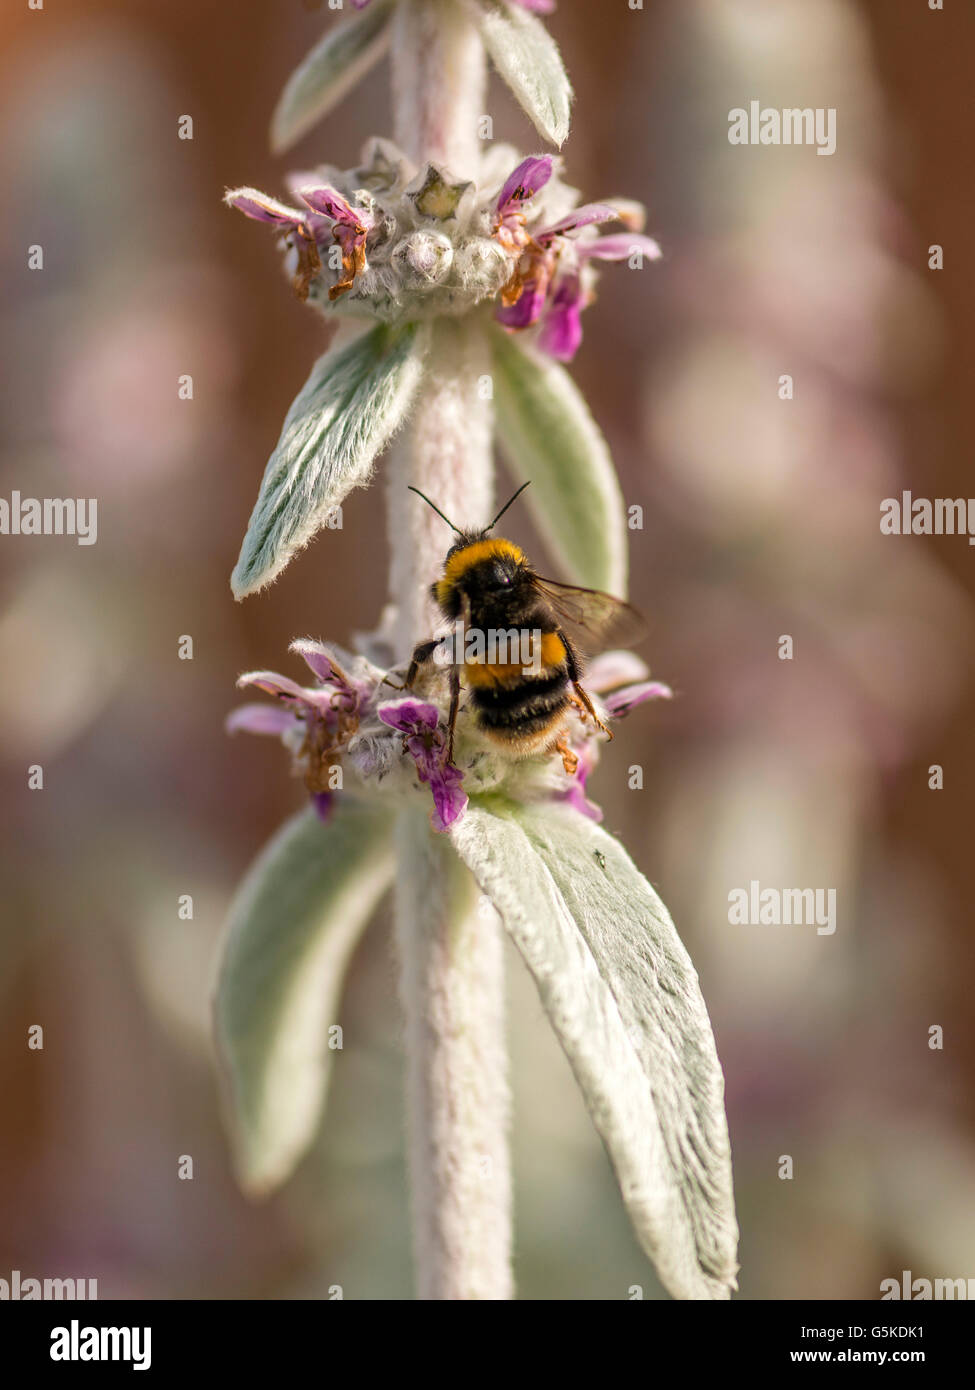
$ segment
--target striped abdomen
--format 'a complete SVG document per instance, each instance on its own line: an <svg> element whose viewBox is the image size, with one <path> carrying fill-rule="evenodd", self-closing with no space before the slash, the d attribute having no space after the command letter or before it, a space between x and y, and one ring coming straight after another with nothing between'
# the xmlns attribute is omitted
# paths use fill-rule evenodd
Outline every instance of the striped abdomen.
<svg viewBox="0 0 975 1390"><path fill-rule="evenodd" d="M557 633L549 632L542 635L539 672L526 674L522 664L503 665L467 662L464 668L465 682L469 690L469 705L481 730L493 740L528 753L541 744L556 731L568 706L569 677L564 646Z"/></svg>

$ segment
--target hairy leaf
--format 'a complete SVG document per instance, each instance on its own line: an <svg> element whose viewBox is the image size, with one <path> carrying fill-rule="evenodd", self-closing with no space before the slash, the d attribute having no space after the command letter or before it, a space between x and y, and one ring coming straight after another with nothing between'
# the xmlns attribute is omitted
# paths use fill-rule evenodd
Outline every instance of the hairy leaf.
<svg viewBox="0 0 975 1390"><path fill-rule="evenodd" d="M466 7L480 31L486 49L495 67L541 135L554 145L561 146L569 134L569 111L573 93L557 45L538 18L522 9L496 0L467 0Z"/></svg>
<svg viewBox="0 0 975 1390"><path fill-rule="evenodd" d="M328 1048L328 1027L337 1022L340 995L350 954L393 876L392 817L357 804L343 794L328 825L311 808L287 822L254 862L231 906L214 1001L217 1038L229 1085L238 1172L243 1186L256 1196L284 1182L312 1142L324 1107L332 1052Z"/></svg>
<svg viewBox="0 0 975 1390"><path fill-rule="evenodd" d="M326 352L314 365L310 377L288 412L278 443L269 461L230 584L238 600L270 583L288 563L295 551L308 542L352 489L367 483L376 457L405 418L420 383L428 333L414 324L395 330L380 324L341 350Z"/></svg>
<svg viewBox="0 0 975 1390"><path fill-rule="evenodd" d="M294 144L350 91L383 56L389 44L389 22L394 0L372 0L367 8L343 22L332 26L289 78L272 117L271 142L273 152L282 153Z"/></svg>
<svg viewBox="0 0 975 1390"><path fill-rule="evenodd" d="M665 1286L676 1298L727 1299L735 1286L737 1237L728 1134L723 1103L723 1079L697 976L664 905L615 839L572 809L552 803L520 806L497 798L473 802L451 834L456 848L495 905L535 979L543 1005L567 1055L614 1168L636 1232Z"/></svg>

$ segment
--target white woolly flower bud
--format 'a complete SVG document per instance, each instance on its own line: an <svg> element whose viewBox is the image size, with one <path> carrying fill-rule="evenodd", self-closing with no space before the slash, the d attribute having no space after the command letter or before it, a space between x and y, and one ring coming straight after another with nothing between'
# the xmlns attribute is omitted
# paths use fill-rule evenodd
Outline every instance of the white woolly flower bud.
<svg viewBox="0 0 975 1390"><path fill-rule="evenodd" d="M439 233L419 229L396 244L392 252L392 261L406 278L429 284L441 281L446 275L454 258L454 250L449 238Z"/></svg>
<svg viewBox="0 0 975 1390"><path fill-rule="evenodd" d="M455 257L455 268L456 276L463 288L479 297L494 295L510 278L512 266L511 258L497 242L487 237L477 237L469 240L459 248Z"/></svg>

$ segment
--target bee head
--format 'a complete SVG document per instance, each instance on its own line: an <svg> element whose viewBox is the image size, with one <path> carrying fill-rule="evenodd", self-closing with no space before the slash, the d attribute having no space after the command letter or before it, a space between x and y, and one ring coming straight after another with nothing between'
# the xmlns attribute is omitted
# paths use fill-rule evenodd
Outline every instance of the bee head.
<svg viewBox="0 0 975 1390"><path fill-rule="evenodd" d="M487 527L463 529L458 527L423 493L411 486L410 490L416 492L451 528L458 538L447 551L444 563L444 577L431 586L431 595L445 614L452 618L459 616L462 607L461 594L475 588L481 592L499 594L512 587L518 574L526 566L526 560L519 548L508 541L490 538L490 534L499 519L527 486L527 481L512 496ZM465 552L472 552L469 561L458 559ZM476 562L476 580L471 564Z"/></svg>
<svg viewBox="0 0 975 1390"><path fill-rule="evenodd" d="M518 547L506 539L492 537L482 531L472 531L452 546L445 560L442 578L431 586L430 593L445 616L453 620L460 616L466 600L474 606L486 600L497 600L517 589L519 580L526 570L527 559Z"/></svg>
<svg viewBox="0 0 975 1390"><path fill-rule="evenodd" d="M487 538L491 527L483 530L462 530L457 532L458 538L450 547L446 553L444 564L447 565L454 555Z"/></svg>

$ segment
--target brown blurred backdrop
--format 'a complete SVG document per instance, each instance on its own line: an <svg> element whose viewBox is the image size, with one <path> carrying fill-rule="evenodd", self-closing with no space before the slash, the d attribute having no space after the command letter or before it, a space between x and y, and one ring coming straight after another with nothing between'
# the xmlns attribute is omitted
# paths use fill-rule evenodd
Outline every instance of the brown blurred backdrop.
<svg viewBox="0 0 975 1390"><path fill-rule="evenodd" d="M645 202L665 259L636 280L607 267L574 371L612 445L627 501L644 506L645 530L633 534L633 599L651 618L650 663L680 698L638 711L602 761L593 794L672 910L701 975L726 1073L742 1232L742 1297L876 1298L884 1276L975 1277L975 1033L972 1028L973 556L963 537L880 537L884 496L967 497L975 290L971 253L973 111L967 69L975 12L958 3L932 13L921 0L649 0L644 8L563 0L551 23L578 91L566 171L589 198L625 193ZM282 162L267 153L266 124L285 76L335 16L309 4L80 1L0 16L0 172L4 181L0 495L99 497L99 542L0 537L0 734L4 811L0 953L0 1272L98 1278L101 1297L321 1297L337 1282L349 1297L402 1298L410 1288L395 982L385 919L372 926L357 957L342 1019L346 1039L321 1142L289 1186L263 1207L244 1202L230 1174L210 1051L206 997L224 910L244 866L301 797L277 746L222 734L238 672L258 665L293 671L286 644L300 634L343 641L373 624L384 595L384 505L379 487L348 500L343 531L323 533L268 593L235 605L227 583L269 449L322 341L322 324L289 295L270 237L221 206L223 188L247 182L280 195L285 170L324 160L350 165L367 135L389 133L384 66ZM519 1288L522 1298L614 1298L661 1293L627 1226L607 1164L518 960L510 961ZM755 97L770 106L836 106L837 153L729 146L727 112ZM727 893L750 882L837 888L838 931L728 925ZM491 86L495 135L531 152L537 138L498 85ZM627 790L626 767L644 765L645 790ZM44 245L43 273L25 268L30 244ZM27 1050L27 1029L44 1025L44 1051ZM44 790L26 789L30 764L44 766ZM176 398L180 374L193 375L193 401ZM780 375L794 376L795 400L777 398ZM795 660L777 659L780 635L794 637ZM944 246L944 270L928 270L930 244ZM193 895L193 921L178 919L179 895ZM928 789L930 765L944 766L944 790ZM183 1154L194 1157L193 1182L176 1178ZM193 116L193 141L176 138L182 114ZM177 659L182 635L193 636L193 661Z"/></svg>

